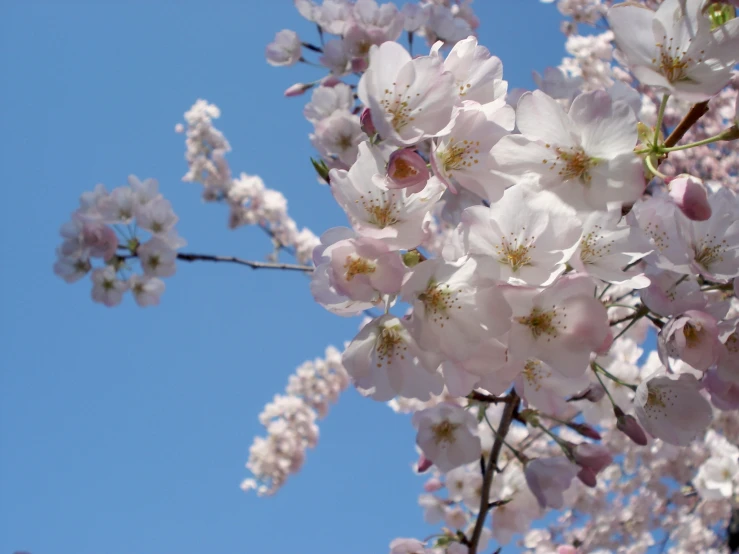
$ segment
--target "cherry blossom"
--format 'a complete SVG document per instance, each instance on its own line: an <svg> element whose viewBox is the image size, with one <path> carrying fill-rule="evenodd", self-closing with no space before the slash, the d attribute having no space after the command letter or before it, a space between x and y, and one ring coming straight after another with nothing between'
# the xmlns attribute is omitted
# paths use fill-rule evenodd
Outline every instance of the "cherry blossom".
<svg viewBox="0 0 739 554"><path fill-rule="evenodd" d="M605 209L609 202L631 203L639 197L644 189L641 162L633 151L636 141L636 120L629 106L621 102L613 102L610 96L602 91L584 93L575 98L568 113L553 99L540 91L523 94L517 105L517 125L523 134L504 137L493 147L496 169L506 175L523 177L530 180L533 186L553 191L566 202L578 208L589 209Z"/></svg>
<svg viewBox="0 0 739 554"><path fill-rule="evenodd" d="M416 441L418 445L427 457L442 471L446 472L462 465L479 459L481 455L481 447L480 440L477 434L477 422L474 416L457 405L443 403L428 409L416 412L413 417L413 425L418 431Z"/></svg>
<svg viewBox="0 0 739 554"><path fill-rule="evenodd" d="M442 62L436 57L427 56L413 59L403 47L393 42L387 42L370 50L369 67L360 80L357 91L359 98L371 111L374 124L378 132L384 139L400 146L414 144L425 138L440 135L448 127L452 109L457 100L452 95L454 80L453 75L444 69Z"/></svg>
<svg viewBox="0 0 739 554"><path fill-rule="evenodd" d="M711 423L713 416L711 406L700 393L698 381L691 374L669 375L654 375L641 383L636 391L635 402L635 412L640 422L648 433L671 444L684 446L691 441Z"/></svg>
<svg viewBox="0 0 739 554"><path fill-rule="evenodd" d="M443 387L443 380L436 371L440 363L440 359L432 353L423 351L418 345L409 332L404 321L388 314L367 323L349 345L342 356L342 362L354 383L362 392L377 400L386 401L398 396L428 400L431 394L441 394Z"/></svg>
<svg viewBox="0 0 739 554"><path fill-rule="evenodd" d="M512 284L541 285L551 284L565 269L565 263L570 257L581 234L582 226L574 213L565 206L557 210L556 198L542 198L519 187L512 187L506 191L502 199L490 207L474 206L466 209L462 215L462 227L467 252L476 258L487 273Z"/></svg>
<svg viewBox="0 0 739 554"><path fill-rule="evenodd" d="M274 66L288 66L293 65L299 61L301 57L302 47L300 39L294 31L288 30L282 30L275 35L274 41L266 47L266 58L268 63Z"/></svg>
<svg viewBox="0 0 739 554"><path fill-rule="evenodd" d="M655 13L638 5L620 4L613 6L608 12L607 18L613 30L620 50L626 55L632 72L643 84L653 86L665 92L670 92L687 101L697 102L708 99L728 83L732 70L739 60L739 20L732 20L713 31L709 18L702 13L703 0L665 0Z"/></svg>
<svg viewBox="0 0 739 554"><path fill-rule="evenodd" d="M544 289L509 287L503 289L503 294L513 310L512 325L509 337L509 354L514 358L523 360L534 356L547 363L564 375L574 377L583 374L587 367L591 353L599 347L609 333L605 308L593 295L593 285L589 278L578 276L560 278L550 287Z"/></svg>
<svg viewBox="0 0 739 554"><path fill-rule="evenodd" d="M441 195L443 188L438 180L430 179L422 191L413 194L406 189L397 190L389 188L385 179L385 162L378 151L364 142L359 145L359 155L357 160L348 171L342 170L331 170L332 191L337 201L348 214L356 231L368 237L381 240L391 246L399 248L413 248L422 242L424 232L423 224L435 202Z"/></svg>

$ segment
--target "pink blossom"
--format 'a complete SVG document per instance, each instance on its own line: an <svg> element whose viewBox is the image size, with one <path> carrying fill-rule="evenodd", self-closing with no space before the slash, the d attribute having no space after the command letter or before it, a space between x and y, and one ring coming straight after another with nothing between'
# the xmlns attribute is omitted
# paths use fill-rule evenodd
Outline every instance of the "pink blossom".
<svg viewBox="0 0 739 554"><path fill-rule="evenodd" d="M699 221L703 221L708 220L711 216L712 210L708 200L706 188L699 180L689 175L682 175L670 181L669 186L669 193L670 197L680 209L685 216L692 220Z"/></svg>
<svg viewBox="0 0 739 554"><path fill-rule="evenodd" d="M696 310L689 310L680 316L673 318L660 332L659 337L660 353L663 363L668 364L667 356L679 358L694 368L703 371L714 365L722 354L723 346L719 338L719 330L716 319L709 314Z"/></svg>
<svg viewBox="0 0 739 554"><path fill-rule="evenodd" d="M562 509L564 505L564 492L570 487L572 480L578 473L578 466L574 464L563 455L549 458L537 458L526 464L525 472L526 482L542 508L548 507L556 509Z"/></svg>
<svg viewBox="0 0 739 554"><path fill-rule="evenodd" d="M711 406L699 391L699 384L693 375L684 373L679 375L656 375L643 381L637 389L634 401L636 414L640 422L648 433L669 443L679 446L686 446L709 426L713 418Z"/></svg>
<svg viewBox="0 0 739 554"><path fill-rule="evenodd" d="M411 192L420 192L426 184L430 176L425 160L412 149L407 148L397 150L390 155L387 170L388 179L387 186L391 189L407 188Z"/></svg>
<svg viewBox="0 0 739 554"><path fill-rule="evenodd" d="M418 431L416 439L417 444L427 458L431 459L436 467L441 471L446 472L467 463L479 460L482 453L480 439L477 433L477 421L473 414L454 404L443 403L415 413L412 420L414 426Z"/></svg>

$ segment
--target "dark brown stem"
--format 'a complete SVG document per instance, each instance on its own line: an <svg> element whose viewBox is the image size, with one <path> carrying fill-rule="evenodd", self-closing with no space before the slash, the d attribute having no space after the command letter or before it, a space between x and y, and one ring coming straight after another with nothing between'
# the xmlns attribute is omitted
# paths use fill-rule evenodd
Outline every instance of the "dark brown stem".
<svg viewBox="0 0 739 554"><path fill-rule="evenodd" d="M469 394L467 396L468 399L480 402L489 403L507 403L511 401L511 396L498 397L487 394L477 391L473 391Z"/></svg>
<svg viewBox="0 0 739 554"><path fill-rule="evenodd" d="M177 259L188 262L203 261L231 263L247 266L253 269L275 269L293 271L312 272L314 268L312 266L296 264L269 262L265 262L246 260L232 256L219 256L203 254L183 253L177 253Z"/></svg>
<svg viewBox="0 0 739 554"><path fill-rule="evenodd" d="M503 412L496 437L487 462L483 478L480 507L472 536L469 542L468 554L477 554L477 549L488 512L490 508L490 499L489 501L490 490L495 472L497 467L497 461L503 445L503 441L507 435L519 404L519 398L514 390L507 397L506 405Z"/></svg>
<svg viewBox="0 0 739 554"><path fill-rule="evenodd" d="M664 147L671 147L675 146L698 120L709 111L708 105L708 101L694 104L689 111L666 139L664 143Z"/></svg>

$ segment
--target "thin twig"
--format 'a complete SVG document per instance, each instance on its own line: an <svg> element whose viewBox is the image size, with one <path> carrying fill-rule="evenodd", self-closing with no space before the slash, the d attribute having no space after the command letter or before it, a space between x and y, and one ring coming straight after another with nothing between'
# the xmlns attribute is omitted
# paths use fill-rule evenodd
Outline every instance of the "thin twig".
<svg viewBox="0 0 739 554"><path fill-rule="evenodd" d="M188 262L201 261L232 263L247 266L253 269L275 269L293 271L311 272L315 269L312 266L295 264L272 262L265 262L246 260L232 256L219 256L203 254L185 253L177 253L177 259Z"/></svg>
<svg viewBox="0 0 739 554"><path fill-rule="evenodd" d="M489 496L494 474L497 467L497 460L500 454L503 444L503 438L507 435L515 413L519 404L519 399L515 391L512 391L509 396L510 400L506 403L496 437L488 459L483 478L480 507L472 536L469 543L468 554L477 554L477 549L485 523L486 517L490 508Z"/></svg>

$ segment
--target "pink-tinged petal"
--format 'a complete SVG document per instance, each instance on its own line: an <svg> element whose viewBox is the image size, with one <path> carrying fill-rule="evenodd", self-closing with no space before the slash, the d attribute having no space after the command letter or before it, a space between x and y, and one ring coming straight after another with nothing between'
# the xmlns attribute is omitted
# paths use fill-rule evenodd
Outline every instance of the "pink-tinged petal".
<svg viewBox="0 0 739 554"><path fill-rule="evenodd" d="M552 98L539 90L529 93L525 93L519 100L517 108L517 124L520 131L525 135L531 138L540 140L561 147L572 147L577 146L575 139L577 132L570 119L560 104Z"/></svg>
<svg viewBox="0 0 739 554"><path fill-rule="evenodd" d="M602 159L612 159L621 154L632 153L637 141L636 117L629 106L623 103L613 103L609 94L604 91L594 91L581 94L575 98L569 112L570 116L582 133L582 147L590 157Z"/></svg>
<svg viewBox="0 0 739 554"><path fill-rule="evenodd" d="M699 180L695 179L688 175L681 175L669 182L669 195L685 216L694 221L706 221L711 217L712 211L708 198L706 188Z"/></svg>
<svg viewBox="0 0 739 554"><path fill-rule="evenodd" d="M677 446L686 446L709 426L713 418L713 411L708 401L701 395L698 382L692 374L683 373L679 375L666 375L653 377L642 382L637 389L634 400L635 413L647 432L655 437Z"/></svg>
<svg viewBox="0 0 739 554"><path fill-rule="evenodd" d="M656 49L652 25L654 12L643 6L633 4L621 3L610 8L607 15L607 19L611 29L614 33L616 42L619 48L627 57L630 65L651 65L652 60L655 56Z"/></svg>

